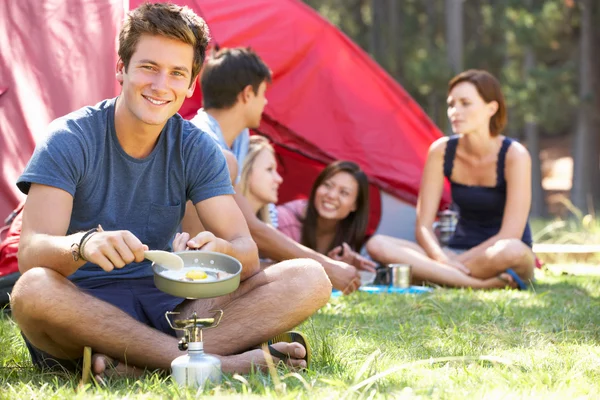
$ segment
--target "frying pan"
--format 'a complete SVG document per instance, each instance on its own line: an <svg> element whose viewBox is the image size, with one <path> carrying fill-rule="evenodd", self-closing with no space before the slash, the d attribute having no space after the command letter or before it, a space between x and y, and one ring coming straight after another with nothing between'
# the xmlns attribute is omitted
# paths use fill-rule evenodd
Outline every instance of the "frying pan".
<svg viewBox="0 0 600 400"><path fill-rule="evenodd" d="M169 270L153 262L152 266L154 273L154 283L159 290L177 297L192 299L207 298L216 297L231 293L237 289L240 283L240 277L242 266L238 260L230 256L220 253L206 251L190 250L175 253L184 260L184 266L182 270L176 271ZM200 270L204 268L225 272L231 274L224 278L213 280L195 280L191 281L185 280L180 280L191 270Z"/></svg>

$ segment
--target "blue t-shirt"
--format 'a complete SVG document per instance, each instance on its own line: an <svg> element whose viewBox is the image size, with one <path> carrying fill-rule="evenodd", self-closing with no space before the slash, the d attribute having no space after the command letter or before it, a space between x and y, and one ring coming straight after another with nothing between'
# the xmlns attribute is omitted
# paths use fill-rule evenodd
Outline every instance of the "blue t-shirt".
<svg viewBox="0 0 600 400"><path fill-rule="evenodd" d="M88 230L100 224L105 231L129 230L151 249L169 250L169 239L174 235L184 214L186 201L190 199L194 204L215 196L233 194L225 158L213 139L177 114L168 120L159 137L156 146L148 156L142 159L133 158L124 151L117 138L114 123L115 98L103 101L92 107L86 107L53 121L49 127L49 135L37 145L35 151L17 185L22 192L27 194L31 183L43 184L64 190L73 196L73 209L67 234ZM110 271L110 275L97 266L88 262L68 278L74 281L111 277L134 278L152 275L151 262L146 261Z"/></svg>
<svg viewBox="0 0 600 400"><path fill-rule="evenodd" d="M196 116L190 120L192 123L205 132L211 135L212 137L223 149L228 150L234 154L238 164L238 174L237 179L240 180L242 166L249 149L249 129L244 129L234 140L231 147L228 146L226 142L218 121L201 108L198 111Z"/></svg>

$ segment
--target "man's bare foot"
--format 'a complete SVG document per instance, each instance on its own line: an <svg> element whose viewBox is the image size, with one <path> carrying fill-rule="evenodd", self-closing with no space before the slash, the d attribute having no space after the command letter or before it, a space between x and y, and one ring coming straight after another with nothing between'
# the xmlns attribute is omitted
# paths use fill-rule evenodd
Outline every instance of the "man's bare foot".
<svg viewBox="0 0 600 400"><path fill-rule="evenodd" d="M223 372L230 373L247 374L252 370L252 366L263 371L267 370L267 363L265 359L265 354L262 349L255 349L243 353L226 357L221 357ZM271 345L275 349L291 357L286 360L281 360L277 357L271 356L274 364L277 365L280 361L284 361L290 367L294 369L301 369L307 367L306 362L303 358L306 356L306 349L300 343L294 342L290 343L284 342L279 342Z"/></svg>
<svg viewBox="0 0 600 400"><path fill-rule="evenodd" d="M124 377L132 377L136 378L142 376L143 371L137 368L131 366L127 366L126 364L102 354L97 353L92 356L92 373L97 381L102 384L105 384L105 378Z"/></svg>

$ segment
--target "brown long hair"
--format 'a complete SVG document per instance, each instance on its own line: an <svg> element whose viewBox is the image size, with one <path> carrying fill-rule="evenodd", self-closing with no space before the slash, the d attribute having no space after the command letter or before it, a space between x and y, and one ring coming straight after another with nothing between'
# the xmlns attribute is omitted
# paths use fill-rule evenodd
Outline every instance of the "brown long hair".
<svg viewBox="0 0 600 400"><path fill-rule="evenodd" d="M472 69L463 72L451 79L448 85L448 94L457 84L464 82L468 82L474 85L482 99L487 103L494 101L498 103L498 108L495 114L490 118L489 127L491 136L496 136L500 134L505 127L507 122L507 113L505 101L500 84L494 76L485 70L478 70Z"/></svg>
<svg viewBox="0 0 600 400"><path fill-rule="evenodd" d="M358 190L356 202L356 210L352 212L344 219L338 223L334 239L327 251L329 251L345 242L355 251L359 251L362 246L365 239L368 220L369 202L369 193L368 180L366 175L356 163L349 161L337 161L330 164L319 174L312 187L302 228L301 243L316 251L316 236L318 213L314 204L317 189L325 181L340 172L346 172L353 176L358 184Z"/></svg>

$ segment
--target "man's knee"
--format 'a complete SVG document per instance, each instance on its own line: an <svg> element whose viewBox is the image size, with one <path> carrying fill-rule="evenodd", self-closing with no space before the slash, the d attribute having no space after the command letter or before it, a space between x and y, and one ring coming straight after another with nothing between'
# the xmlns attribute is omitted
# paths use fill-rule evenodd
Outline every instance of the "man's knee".
<svg viewBox="0 0 600 400"><path fill-rule="evenodd" d="M282 269L281 280L281 284L289 288L290 294L296 292L300 298L315 304L318 309L327 303L331 296L332 286L330 280L321 264L314 260L310 259L294 259L279 263Z"/></svg>
<svg viewBox="0 0 600 400"><path fill-rule="evenodd" d="M308 278L310 287L312 288L314 298L317 303L319 308L325 305L331 297L332 289L332 284L322 265L314 260L308 259L303 259L303 275Z"/></svg>
<svg viewBox="0 0 600 400"><path fill-rule="evenodd" d="M51 297L59 293L58 284L58 280L67 280L63 276L47 268L37 267L26 271L17 281L12 291L10 301L11 311L17 322L24 321L27 319L35 319L45 314L45 310L53 304Z"/></svg>

